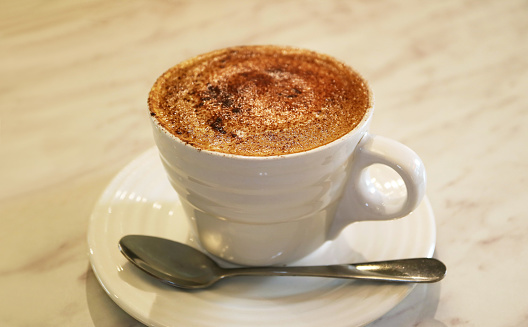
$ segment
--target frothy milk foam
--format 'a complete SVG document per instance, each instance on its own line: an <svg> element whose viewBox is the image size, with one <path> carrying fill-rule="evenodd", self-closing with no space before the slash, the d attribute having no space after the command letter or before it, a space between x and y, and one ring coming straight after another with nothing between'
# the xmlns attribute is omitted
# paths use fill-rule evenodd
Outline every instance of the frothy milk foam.
<svg viewBox="0 0 528 327"><path fill-rule="evenodd" d="M330 143L351 131L362 119L371 104L371 97L368 87L362 78L349 67L330 57L307 50L274 46L247 46L230 48L214 51L185 61L169 69L155 82L148 99L150 112L164 128L184 142L199 149L246 156L267 156L282 155L306 151Z"/></svg>

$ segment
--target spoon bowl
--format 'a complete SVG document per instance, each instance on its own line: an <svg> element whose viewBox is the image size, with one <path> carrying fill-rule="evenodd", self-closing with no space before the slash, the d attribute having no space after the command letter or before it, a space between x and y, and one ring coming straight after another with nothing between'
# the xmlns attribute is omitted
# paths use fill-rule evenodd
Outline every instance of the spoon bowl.
<svg viewBox="0 0 528 327"><path fill-rule="evenodd" d="M158 237L139 235L127 235L120 240L119 247L122 254L133 264L148 274L169 285L186 289L192 289L207 288L223 278L237 276L301 276L358 279L398 282L429 283L440 281L446 275L446 266L437 259L429 258L419 258L324 266L282 267L260 267L222 268L211 258L197 249L181 243Z"/></svg>

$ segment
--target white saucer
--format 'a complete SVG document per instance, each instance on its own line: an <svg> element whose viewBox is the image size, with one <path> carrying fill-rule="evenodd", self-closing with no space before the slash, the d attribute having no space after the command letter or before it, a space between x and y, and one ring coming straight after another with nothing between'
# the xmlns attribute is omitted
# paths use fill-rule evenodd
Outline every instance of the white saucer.
<svg viewBox="0 0 528 327"><path fill-rule="evenodd" d="M158 236L189 243L187 223L178 198L167 181L158 156L157 149L152 148L125 167L112 181L101 196L92 213L88 234L88 241L92 267L101 285L112 299L126 312L143 323L150 326L296 326L362 326L380 317L402 301L412 289L413 285L380 284L336 279L289 277L241 277L222 281L211 289L196 291L185 291L170 287L154 280L131 265L120 253L117 245L120 238L127 234L142 234ZM326 243L320 249L295 264L329 264L368 260L380 260L413 257L432 257L436 237L435 220L429 203L426 199L413 213L403 219L379 222L360 222L347 227L335 241Z"/></svg>

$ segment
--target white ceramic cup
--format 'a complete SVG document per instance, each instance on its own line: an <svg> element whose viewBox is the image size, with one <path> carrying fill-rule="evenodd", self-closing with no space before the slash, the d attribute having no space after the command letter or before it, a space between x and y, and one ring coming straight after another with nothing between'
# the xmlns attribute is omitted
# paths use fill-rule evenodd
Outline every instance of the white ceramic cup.
<svg viewBox="0 0 528 327"><path fill-rule="evenodd" d="M360 124L346 135L326 145L300 153L264 157L236 155L200 150L183 142L160 125L155 117L151 117L155 141L170 182L177 192L190 221L193 233L206 251L224 260L241 265L271 265L292 262L312 252L328 240L335 238L343 228L352 223L363 220L385 220L407 216L420 203L425 193L426 177L422 161L412 150L396 141L368 133L373 111L373 99ZM383 191L373 185L373 176L369 176L368 167L375 164L386 165L398 173L392 184L405 184L406 194L400 202L388 201Z"/></svg>

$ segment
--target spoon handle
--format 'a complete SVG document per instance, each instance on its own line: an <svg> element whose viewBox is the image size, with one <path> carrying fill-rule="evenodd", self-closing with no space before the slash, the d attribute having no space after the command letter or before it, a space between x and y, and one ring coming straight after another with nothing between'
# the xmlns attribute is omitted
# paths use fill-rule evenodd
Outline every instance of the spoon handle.
<svg viewBox="0 0 528 327"><path fill-rule="evenodd" d="M324 277L354 279L360 279L399 282L428 283L436 282L442 279L446 273L446 266L439 260L432 258L414 258L412 259L405 259L341 265L292 267L253 267L227 269L223 277L236 276L293 276Z"/></svg>

